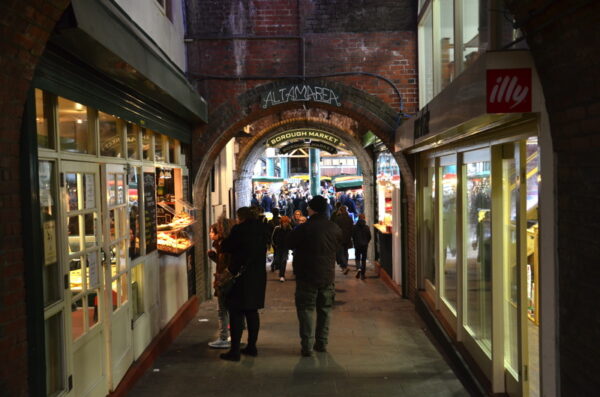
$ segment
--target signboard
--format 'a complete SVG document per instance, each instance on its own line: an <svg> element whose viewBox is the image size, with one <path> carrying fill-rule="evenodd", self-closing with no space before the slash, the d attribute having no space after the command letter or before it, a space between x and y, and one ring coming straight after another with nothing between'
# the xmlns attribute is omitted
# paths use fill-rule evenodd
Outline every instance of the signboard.
<svg viewBox="0 0 600 397"><path fill-rule="evenodd" d="M144 218L145 230L146 252L147 253L154 251L157 247L157 235L156 210L155 173L146 173L145 171L143 180L144 182Z"/></svg>
<svg viewBox="0 0 600 397"><path fill-rule="evenodd" d="M291 130L274 136L268 139L267 145L273 147L288 141L292 140L305 139L318 140L323 141L331 145L335 146L340 145L341 139L334 135L328 133L324 131L316 130Z"/></svg>
<svg viewBox="0 0 600 397"><path fill-rule="evenodd" d="M324 103L337 106L341 106L340 96L330 88L320 86L312 84L297 84L271 90L262 96L262 107L266 109L266 108L277 105L290 102L303 101L305 102L310 101Z"/></svg>
<svg viewBox="0 0 600 397"><path fill-rule="evenodd" d="M487 113L520 113L532 111L532 73L530 68L523 69L491 69L487 70L487 89L486 91Z"/></svg>
<svg viewBox="0 0 600 397"><path fill-rule="evenodd" d="M98 268L99 266L98 255L97 251L95 252L88 253L87 258L87 264L89 271L89 284L90 282L89 288L93 289L100 287L100 280Z"/></svg>
<svg viewBox="0 0 600 397"><path fill-rule="evenodd" d="M44 264L49 265L54 264L57 260L57 253L56 228L56 224L54 220L49 220L44 222L43 227L43 234L44 242L43 240L44 254Z"/></svg>
<svg viewBox="0 0 600 397"><path fill-rule="evenodd" d="M337 149L330 145L323 142L315 141L308 142L300 141L296 141L284 146L279 150L281 154L287 154L299 148L308 147L323 150L328 152L332 154L337 154Z"/></svg>

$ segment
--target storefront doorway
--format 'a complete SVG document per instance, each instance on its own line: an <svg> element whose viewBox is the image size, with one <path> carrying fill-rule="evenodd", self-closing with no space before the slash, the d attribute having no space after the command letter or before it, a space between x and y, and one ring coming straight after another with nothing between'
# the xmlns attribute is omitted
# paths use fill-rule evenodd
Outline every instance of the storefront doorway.
<svg viewBox="0 0 600 397"><path fill-rule="evenodd" d="M63 161L60 165L60 210L64 220L57 223L67 228L61 233L64 237L65 255L59 255L64 262L62 268L68 270L67 277L69 289L65 291L64 301L66 312L71 314L66 316L66 360L68 373L72 374L67 389L72 396L106 396L108 389L106 363L108 358L105 353L106 325L106 294L102 263L107 251L103 249L103 234L100 186L100 169L99 164Z"/></svg>

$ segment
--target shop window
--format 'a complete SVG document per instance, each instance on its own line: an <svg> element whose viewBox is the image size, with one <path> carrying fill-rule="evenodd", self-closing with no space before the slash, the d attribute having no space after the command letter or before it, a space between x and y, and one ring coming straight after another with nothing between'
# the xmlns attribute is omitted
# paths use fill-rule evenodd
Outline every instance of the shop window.
<svg viewBox="0 0 600 397"><path fill-rule="evenodd" d="M172 138L168 138L169 152L169 162L171 163L178 164L180 159L180 142L177 140Z"/></svg>
<svg viewBox="0 0 600 397"><path fill-rule="evenodd" d="M153 135L154 135L152 131L142 128L142 146L143 160L149 161L153 161Z"/></svg>
<svg viewBox="0 0 600 397"><path fill-rule="evenodd" d="M138 264L132 269L131 274L131 291L132 313L132 317L134 321L139 317L145 312L144 305L143 293L144 289L144 264Z"/></svg>
<svg viewBox="0 0 600 397"><path fill-rule="evenodd" d="M165 162L165 153L164 148L165 144L163 138L164 138L161 134L155 133L154 138L154 161L157 162Z"/></svg>
<svg viewBox="0 0 600 397"><path fill-rule="evenodd" d="M488 29L487 0L463 0L462 9L462 44L463 70L475 62L479 55L487 49Z"/></svg>
<svg viewBox="0 0 600 397"><path fill-rule="evenodd" d="M130 123L126 123L127 145L127 157L131 159L140 160L139 145L139 129L137 125Z"/></svg>
<svg viewBox="0 0 600 397"><path fill-rule="evenodd" d="M89 154L95 154L94 134L88 123L89 115L88 109L84 106L78 103L59 97L58 100L58 119L60 142L60 149L64 151Z"/></svg>
<svg viewBox="0 0 600 397"><path fill-rule="evenodd" d="M58 228L60 224L57 212L57 180L56 176L55 163L50 161L39 161L39 192L41 215L41 222L43 241L44 262L43 269L43 281L44 303L45 307L61 299L61 271L58 260Z"/></svg>
<svg viewBox="0 0 600 397"><path fill-rule="evenodd" d="M491 174L491 162L487 159L479 159L468 163L468 154L465 154L465 163L464 167L465 177L463 244L465 287L464 320L467 329L489 355L491 355L492 297L492 253ZM472 153L480 157L486 156L476 153Z"/></svg>
<svg viewBox="0 0 600 397"><path fill-rule="evenodd" d="M430 9L419 25L418 31L419 35L419 83L420 87L419 92L420 97L419 100L420 107L424 106L434 97L433 64L433 14Z"/></svg>
<svg viewBox="0 0 600 397"><path fill-rule="evenodd" d="M129 230L130 228L129 236L130 240L129 255L131 259L138 258L141 254L141 233L140 226L141 208L139 202L141 179L141 167L132 167L128 177L128 188L129 218Z"/></svg>
<svg viewBox="0 0 600 397"><path fill-rule="evenodd" d="M56 100L55 96L39 89L35 89L36 117L37 143L39 148L55 149L54 126L54 111Z"/></svg>
<svg viewBox="0 0 600 397"><path fill-rule="evenodd" d="M444 89L454 78L455 74L454 49L455 48L454 37L454 6L453 1L439 1L440 27L440 36L438 40L439 52L439 61L441 64L441 76L440 81L441 85L440 89Z"/></svg>
<svg viewBox="0 0 600 397"><path fill-rule="evenodd" d="M456 165L447 165L441 167L441 177L440 181L441 187L441 207L440 211L441 217L441 259L443 275L442 276L442 296L451 309L456 313L457 303L457 265L456 224L457 216L456 212L457 196L457 173Z"/></svg>
<svg viewBox="0 0 600 397"><path fill-rule="evenodd" d="M116 117L102 112L98 112L99 129L100 139L100 153L102 156L122 158L123 157L122 132L122 122Z"/></svg>
<svg viewBox="0 0 600 397"><path fill-rule="evenodd" d="M514 146L508 144L505 157L502 161L502 201L508 204L503 213L503 268L505 285L503 289L504 321L504 361L505 367L517 380L519 369L519 313L518 309L519 301L518 293L519 287L517 247L518 233L517 215L518 211L519 193L517 182L518 173L514 156Z"/></svg>
<svg viewBox="0 0 600 397"><path fill-rule="evenodd" d="M434 217L436 185L435 169L433 164L423 170L422 205L422 215L421 248L422 266L424 274L424 278L430 282L431 286L435 286L436 281L435 260L435 230Z"/></svg>
<svg viewBox="0 0 600 397"><path fill-rule="evenodd" d="M290 160L290 171L292 174L307 173L309 168L308 165L308 157L299 158L291 157Z"/></svg>
<svg viewBox="0 0 600 397"><path fill-rule="evenodd" d="M46 396L58 395L65 387L64 381L65 377L64 365L65 361L64 353L63 330L63 313L62 311L45 320L44 332L45 336L46 386Z"/></svg>

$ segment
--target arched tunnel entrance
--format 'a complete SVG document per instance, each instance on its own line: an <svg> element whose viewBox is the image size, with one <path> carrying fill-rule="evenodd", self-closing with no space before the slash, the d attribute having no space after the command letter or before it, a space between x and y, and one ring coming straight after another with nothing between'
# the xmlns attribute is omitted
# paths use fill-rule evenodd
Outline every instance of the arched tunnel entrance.
<svg viewBox="0 0 600 397"><path fill-rule="evenodd" d="M264 153L270 138L288 131L303 130L322 131L340 138L340 146L355 157L363 176L364 213L370 225L378 221L376 211L376 181L375 156L372 148L364 148L363 141L368 134L378 138L381 147L393 154L402 172L402 182L411 186L412 178L408 165L393 148L394 132L401 122L401 116L383 102L363 91L336 82L320 81L307 84L287 84L280 82L267 84L253 89L215 110L207 126L197 132L193 144L193 157L199 160L194 166L194 180L193 191L195 207L206 209L200 213L200 220L196 229L196 286L199 296L210 297L211 268L204 254L207 248L207 227L224 211L231 217L235 208L249 205L252 192L252 179L256 162ZM330 100L287 100L277 104L268 103L264 98L273 98L273 93L288 92L295 87L316 87L330 92ZM233 153L232 177L221 178L233 182L233 192L227 192L227 199L214 197L215 164L226 164L222 157L225 153ZM402 272L410 279L411 269L401 269L399 264L394 274L388 274L399 285ZM392 234L391 224L387 231L389 235L395 235L399 256L402 235L399 225ZM377 255L375 250L376 244L371 244L369 257L372 261ZM411 245L412 234L408 229L403 232ZM406 214L413 214L409 209Z"/></svg>

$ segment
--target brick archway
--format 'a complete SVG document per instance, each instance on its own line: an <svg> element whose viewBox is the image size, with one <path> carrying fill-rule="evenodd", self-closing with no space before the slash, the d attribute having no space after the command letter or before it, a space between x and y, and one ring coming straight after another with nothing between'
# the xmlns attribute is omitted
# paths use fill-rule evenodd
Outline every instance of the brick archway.
<svg viewBox="0 0 600 397"><path fill-rule="evenodd" d="M265 109L261 106L261 97L270 91L284 87L291 83L279 81L266 84L247 91L231 101L220 106L209 114L209 123L194 133L192 147L194 162L192 174L194 179L193 192L195 206L204 206L207 191L207 183L213 165L218 155L225 146L240 130L262 118L285 111L292 111L296 109L316 109L341 115L355 121L358 126L354 135L356 139L371 130L393 153L395 131L402 121L401 116L382 100L366 92L338 82L316 80L310 82L335 91L341 97L341 107L314 102L293 102L275 106ZM415 264L415 242L414 223L414 200L408 200L407 219L408 268L409 280L414 284ZM406 190L410 192L415 187L411 169L403 154L397 153L395 156L402 173L402 180ZM202 254L207 248L203 246L206 239L202 227L196 227L196 231L199 243L196 248L197 269L207 269L206 260ZM197 287L200 292L207 281L205 272L199 271L197 275ZM409 284L409 293L413 296L416 285ZM409 197L414 197L413 193L409 193ZM203 219L199 224L204 224ZM253 137L255 143L257 138Z"/></svg>
<svg viewBox="0 0 600 397"><path fill-rule="evenodd" d="M247 189L248 195L243 197L238 196L237 207L245 205L250 202L251 182L253 171L253 166L263 152L267 141L270 137L284 131L294 129L301 126L305 128L312 128L330 132L339 137L346 146L356 157L363 171L363 186L365 209L365 214L368 221L372 222L374 219L373 193L374 187L374 174L373 165L370 157L366 150L362 147L361 142L351 132L342 130L334 126L328 125L321 123L317 120L303 119L290 119L276 124L259 132L250 139L244 146L240 148L237 161L236 191L241 193L241 189Z"/></svg>

